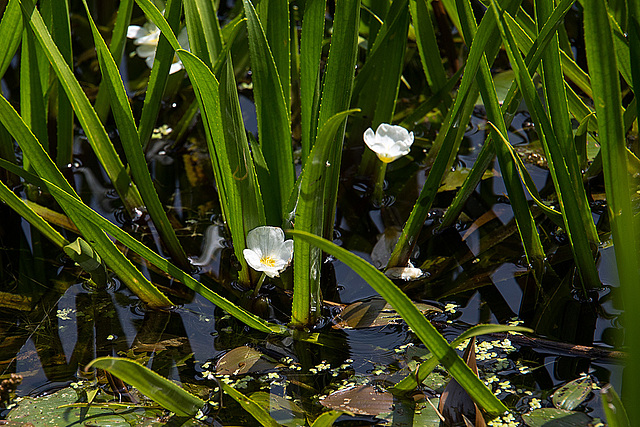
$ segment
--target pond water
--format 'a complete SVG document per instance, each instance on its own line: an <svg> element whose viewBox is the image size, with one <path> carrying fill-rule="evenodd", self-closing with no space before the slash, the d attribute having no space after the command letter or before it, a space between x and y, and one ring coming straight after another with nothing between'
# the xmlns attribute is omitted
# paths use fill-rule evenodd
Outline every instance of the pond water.
<svg viewBox="0 0 640 427"><path fill-rule="evenodd" d="M291 361L293 367L251 372L243 377L245 391L266 390L275 396L288 397L310 413L320 413L322 398L345 384L387 384L399 381L425 352L415 336L398 318L366 328L346 328L331 318L346 304L375 301L376 291L341 262L330 259L324 265L326 310L319 345L272 337L249 330L203 298L182 288L142 263L143 271L182 305L170 311L147 311L115 277L107 290L87 289L83 275L71 262L29 231L28 225L5 209L2 213L2 269L0 305L0 379L16 372L24 377L16 392L18 396L38 396L67 386L83 376L82 368L96 356L115 355L135 358L162 375L204 393L215 387L214 364L233 349L247 345L277 361ZM499 334L481 337L478 363L482 377L515 412L527 413L534 398L551 407L550 396L555 388L585 374L592 378L595 388L611 382L617 390L621 389L622 355L614 350L622 339L613 247L605 245L600 249L599 266L603 289L586 294L579 286L566 237L543 219L539 225L549 249L548 270L537 284L524 259L497 162L471 198L458 224L440 231L437 226L452 197L452 191L441 191L423 231L413 261L428 274L414 282L398 283L414 301L431 305L428 316L449 341L471 326L480 323L521 324L537 331L528 336ZM210 166L196 129L184 145L174 148L170 141L156 140L150 160L164 203L172 206L183 228L178 232L190 256L199 261L198 279L215 290L237 299L243 293L224 278L233 265L210 177ZM335 242L375 264L381 255L378 237L392 238L397 227L401 227L426 177L417 157L389 166L387 196L379 207L370 202L368 183L351 172L347 152L338 210ZM77 164L69 171L92 208L153 244L153 234L141 223L124 221L119 206L84 140L78 137ZM551 183L546 170L536 162L540 151L532 137L527 114L519 113L510 134L541 192ZM470 124L449 185L454 190L474 160L484 139L485 123L480 107ZM258 314L286 323L290 296L274 287L266 286L260 299L249 304ZM591 393L578 409L595 418L603 418L598 393ZM239 408L221 410L220 420L251 424L250 417L238 418ZM427 394L438 395L447 380L445 371L437 371L443 380L424 387ZM415 130L426 150L430 129ZM357 423L376 423L373 414L362 413ZM289 382L261 378L274 370ZM599 191L597 181L591 191Z"/></svg>

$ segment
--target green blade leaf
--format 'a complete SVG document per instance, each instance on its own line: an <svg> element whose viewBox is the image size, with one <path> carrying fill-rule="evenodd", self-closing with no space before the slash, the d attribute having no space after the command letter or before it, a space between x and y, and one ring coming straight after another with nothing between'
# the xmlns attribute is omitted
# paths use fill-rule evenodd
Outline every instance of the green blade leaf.
<svg viewBox="0 0 640 427"><path fill-rule="evenodd" d="M600 282L592 253L592 249L585 232L592 219L588 204L579 205L579 196L576 192L564 155L558 141L550 120L537 94L536 88L520 54L516 50L510 27L515 21L507 12L500 13L494 1L493 9L499 20L499 26L512 67L516 75L516 80L522 92L533 119L537 126L538 134L543 144L549 167L559 200L566 230L571 242L572 250L584 285L591 288L600 287Z"/></svg>
<svg viewBox="0 0 640 427"><path fill-rule="evenodd" d="M268 427L279 427L282 426L271 417L268 411L245 395L236 390L231 386L223 382L220 383L223 390L235 400L263 426Z"/></svg>
<svg viewBox="0 0 640 427"><path fill-rule="evenodd" d="M47 119L48 105L45 101L45 95L40 73L40 67L47 60L43 56L43 52L37 44L33 34L27 27L23 31L23 40L20 57L20 108L23 119L46 150L49 150ZM25 169L31 169L30 160L28 156L24 156Z"/></svg>
<svg viewBox="0 0 640 427"><path fill-rule="evenodd" d="M602 401L603 409L605 413L607 422L610 427L630 427L630 423L625 409L621 400L618 395L610 384L608 384L602 388L600 392Z"/></svg>
<svg viewBox="0 0 640 427"><path fill-rule="evenodd" d="M203 60L207 66L211 68L216 61L223 47L222 36L216 12L214 9L214 3L206 0L189 0L184 2L185 17L189 39L190 50L198 57Z"/></svg>
<svg viewBox="0 0 640 427"><path fill-rule="evenodd" d="M452 225L462 210L468 198L475 189L482 178L483 174L493 159L494 154L493 139L491 134L483 145L481 151L461 189L457 193L455 198L447 210L440 226L441 229ZM541 54L549 41L557 26L562 22L565 15L571 7L573 0L563 0L557 7L551 17L548 19L535 42L526 36L523 38L527 40L526 49L523 49L523 43L517 42L521 51L528 52L525 61L530 73L536 70L541 59ZM510 126L518 107L521 103L522 97L515 81L513 82L502 106L502 111L505 117L505 125ZM579 101L586 111L588 109L575 94L567 83L567 89L574 95L571 99Z"/></svg>
<svg viewBox="0 0 640 427"><path fill-rule="evenodd" d="M107 82L107 86L109 90L109 98L124 150L133 176L141 191L142 197L148 212L161 238L175 262L185 269L189 268L189 262L161 203L150 175L140 141L126 91L116 64L98 30L92 18L86 1L84 1L86 12L93 34L103 79Z"/></svg>
<svg viewBox="0 0 640 427"><path fill-rule="evenodd" d="M3 162L3 166L27 180L33 181L37 185L48 188L61 205L65 206L70 218L84 218L95 228L103 230L110 235L164 272L181 282L213 303L252 328L267 333L286 334L290 331L284 326L269 323L213 292L189 275L150 249L117 226L98 214L75 197L53 183L26 173L20 168L8 162ZM0 107L0 119L2 119L2 111Z"/></svg>
<svg viewBox="0 0 640 427"><path fill-rule="evenodd" d="M142 206L143 202L137 189L130 179L94 109L90 104L84 92L64 58L54 43L38 11L34 8L32 12L27 10L31 28L57 76L60 83L67 94L80 123L95 153L108 175L114 187L129 210Z"/></svg>
<svg viewBox="0 0 640 427"><path fill-rule="evenodd" d="M326 214L327 202L317 195L323 194L328 183L328 175L332 173L326 170L332 166L329 161L332 150L336 150L336 135L341 128L344 121L348 115L359 110L348 110L333 116L322 128L302 173L297 194L297 202L295 212L295 229L318 235L323 233L323 219ZM292 306L292 324L299 327L313 324L320 310L320 273L322 261L322 252L304 240L294 238L294 294Z"/></svg>
<svg viewBox="0 0 640 427"><path fill-rule="evenodd" d="M152 399L160 405L179 416L186 416L193 417L205 405L204 401L186 391L171 381L161 376L135 361L123 358L107 357L103 357L95 359L89 363L85 369L94 368L99 368L107 371L131 385L135 387L146 396Z"/></svg>
<svg viewBox="0 0 640 427"><path fill-rule="evenodd" d="M625 301L637 301L640 297L640 291L636 280L639 269L640 240L638 233L640 226L634 216L631 201L631 192L636 188L630 184L626 166L627 162L625 131L621 109L622 103L617 61L614 51L613 36L608 17L609 13L606 4L603 0L591 0L583 3L587 62L589 67L593 92L593 99L598 120L598 134L600 138L605 187L607 199L607 209L612 230L618 273L623 294ZM630 353L635 357L640 354L640 311L627 309L625 321L625 338L630 344ZM630 363L624 371L625 383L629 386L625 391L629 402L638 402L640 398L640 363ZM640 420L640 408L636 405L632 405L628 408L631 424L637 424Z"/></svg>
<svg viewBox="0 0 640 427"><path fill-rule="evenodd" d="M0 200L1 200L44 235L48 239L58 246L61 247L69 243L65 238L39 215L1 181L0 182Z"/></svg>
<svg viewBox="0 0 640 427"><path fill-rule="evenodd" d="M187 70L200 106L206 136L224 217L228 224L234 244L235 253L242 266L239 279L246 284L250 284L250 273L242 252L245 247L246 234L252 229L265 223L265 213L253 161L246 137L240 109L236 86L229 55L227 61L226 67L221 73L222 84L219 84L212 72L203 62L187 51L178 50Z"/></svg>
<svg viewBox="0 0 640 427"><path fill-rule="evenodd" d="M304 165L314 143L317 129L318 111L318 105L320 97L320 74L322 47L324 32L325 10L326 0L311 0L306 3L302 23L300 62L300 74L301 122L302 133L301 137L302 153L302 161Z"/></svg>
<svg viewBox="0 0 640 427"><path fill-rule="evenodd" d="M445 339L396 285L382 273L364 260L344 249L322 238L302 231L288 230L289 235L305 240L332 255L349 266L358 274L392 306L402 317L408 325L445 368L467 392L477 404L490 414L495 415L501 414L507 409L480 380L449 345Z"/></svg>
<svg viewBox="0 0 640 427"><path fill-rule="evenodd" d="M146 146L150 139L162 104L162 98L166 87L170 69L176 50L181 47L173 33L179 29L181 12L181 0L168 0L165 5L165 12L166 20L157 8L151 2L137 1L138 4L145 13L161 30L161 35L159 39L144 102L138 130L141 143ZM150 12L151 8L159 15L160 19ZM160 26L160 20L167 26Z"/></svg>
<svg viewBox="0 0 640 427"><path fill-rule="evenodd" d="M110 268L114 270L125 284L143 301L154 307L164 307L172 305L171 301L154 286L117 248L113 242L95 222L88 219L89 214L78 214L70 208L76 203L83 205L78 196L60 172L21 118L6 99L0 96L0 121L4 124L15 139L24 153L30 158L34 169L42 176L46 176L50 181L46 184L40 184L44 187L55 187L51 192L57 192L55 196L60 205L82 233L85 238L98 252ZM58 198L61 193L73 202L62 201ZM85 206L91 214L101 218L97 213ZM22 170L15 167L14 173L19 174Z"/></svg>
<svg viewBox="0 0 640 427"><path fill-rule="evenodd" d="M503 179L513 210L515 219L528 263L534 266L536 273L541 274L545 256L541 241L523 189L514 163L505 146L501 144L496 147L496 151ZM488 120L495 123L498 133L507 134L507 129L496 93L495 86L487 60L484 56L480 61L479 73L477 76L478 84L487 113ZM456 0L459 15L465 38L468 42L474 39L476 30L475 20L469 0Z"/></svg>
<svg viewBox="0 0 640 427"><path fill-rule="evenodd" d="M111 55L119 67L125 45L128 26L130 22L135 1L133 0L122 0L119 5L116 19L113 30L111 34L110 49ZM106 80L101 80L94 105L95 110L103 123L106 122L110 110L110 105L108 97L108 90L106 86Z"/></svg>
<svg viewBox="0 0 640 427"><path fill-rule="evenodd" d="M4 75L14 57L22 38L23 21L22 17L22 13L19 0L9 0L6 6L4 13L0 22L0 40L4 40L0 45L0 76Z"/></svg>
<svg viewBox="0 0 640 427"><path fill-rule="evenodd" d="M413 26L416 34L416 41L422 64L428 83L432 93L436 93L446 86L447 79L442 60L439 55L432 52L439 52L435 31L426 1L410 0L409 3ZM445 100L447 104L451 102L450 96L446 96Z"/></svg>
<svg viewBox="0 0 640 427"><path fill-rule="evenodd" d="M58 90L54 92L55 100L55 106L52 112L56 116L57 128L56 155L56 163L61 168L65 167L72 162L74 137L74 115L72 106L66 94L58 85ZM68 65L72 68L73 60L69 3L67 0L51 0L51 6L52 22L51 29L52 37Z"/></svg>
<svg viewBox="0 0 640 427"><path fill-rule="evenodd" d="M243 0L244 8L247 19L247 26L251 58L252 76L259 134L259 142L270 172L269 174L260 174L261 186L265 190L269 189L269 195L265 194L264 203L268 224L279 226L282 222L288 196L292 190L294 182L294 175L290 126L290 114L284 91L290 92L289 86L283 87L283 81L289 82L288 78L284 79L280 76L260 21L253 6L249 0Z"/></svg>
<svg viewBox="0 0 640 427"><path fill-rule="evenodd" d="M332 410L327 412L322 413L311 425L311 427L329 427L333 426L336 419L346 412Z"/></svg>
<svg viewBox="0 0 640 427"><path fill-rule="evenodd" d="M297 24L290 21L289 12L289 0L261 0L256 2L255 8L260 21L278 73L283 91L286 107L290 112L291 104L291 37L290 26Z"/></svg>
<svg viewBox="0 0 640 427"><path fill-rule="evenodd" d="M334 16L333 31L330 48L324 75L318 122L318 130L336 114L346 110L350 107L354 75L355 71L360 11L360 0L337 2ZM323 221L323 236L332 236L337 199L339 172L341 168L342 150L342 141L344 134L344 125L343 130L336 135L338 142L327 160L331 166L331 173L323 197L327 204Z"/></svg>
<svg viewBox="0 0 640 427"><path fill-rule="evenodd" d="M486 13L478 28L477 35L470 49L462 80L453 106L449 111L442 126L446 131L439 133L427 157L427 162L431 167L429 173L408 220L403 228L402 234L391 256L387 266L390 267L406 265L423 224L427 216L441 182L450 168L463 137L466 124L471 116L478 93L478 88L476 82L476 75L486 51L487 63L492 63L500 47L495 19ZM504 0L504 6L509 10L516 10L522 0ZM455 17L459 18L456 11Z"/></svg>
<svg viewBox="0 0 640 427"><path fill-rule="evenodd" d="M393 386L390 390L395 393L406 393L415 390L427 377L435 368L439 362L436 358L431 358L420 364L416 372L409 375ZM504 325L482 324L471 327L451 342L450 347L454 349L464 342L467 338L488 334L506 332L534 332L531 329L524 327Z"/></svg>

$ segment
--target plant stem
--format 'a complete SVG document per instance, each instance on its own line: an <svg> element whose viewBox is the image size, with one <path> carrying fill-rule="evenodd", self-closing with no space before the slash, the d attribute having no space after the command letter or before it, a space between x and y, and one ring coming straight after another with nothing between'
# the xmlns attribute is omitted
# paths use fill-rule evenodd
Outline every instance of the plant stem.
<svg viewBox="0 0 640 427"><path fill-rule="evenodd" d="M253 293L253 298L257 298L258 295L262 285L265 280L266 276L267 275L263 272L260 277L256 286Z"/></svg>
<svg viewBox="0 0 640 427"><path fill-rule="evenodd" d="M384 184L384 180L386 172L387 165L388 164L378 160L379 166L375 173L374 182L373 203L379 206L381 205L383 193Z"/></svg>

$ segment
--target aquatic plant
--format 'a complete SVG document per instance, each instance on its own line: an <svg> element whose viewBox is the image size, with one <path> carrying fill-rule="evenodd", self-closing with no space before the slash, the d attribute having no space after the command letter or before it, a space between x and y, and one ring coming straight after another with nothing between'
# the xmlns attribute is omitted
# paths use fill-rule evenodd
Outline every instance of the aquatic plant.
<svg viewBox="0 0 640 427"><path fill-rule="evenodd" d="M30 1L9 0L0 25L0 74L4 74L20 46L20 115L6 96L0 97L0 150L3 167L26 183L52 195L68 219L110 269L143 301L154 308L173 304L113 242L113 238L256 330L307 339L304 330L315 326L322 315L323 250L345 259L399 312L424 343L484 410L497 414L505 408L470 372L454 351L394 283L359 258L332 245L344 145L363 141L376 153L365 151L358 170L372 183L373 200L381 204L387 163L411 153L412 127L435 109L443 118L439 130L422 163L429 172L385 268L390 277L422 278L423 268L413 268L411 258L440 187L451 170L479 93L490 124L482 150L439 225L440 231L453 224L496 156L526 260L538 288L555 273L547 255L548 248L539 214L567 235L576 273L569 280L586 294L601 285L596 266L597 250L606 236L596 227L584 181L601 173L605 183L607 211L621 284L628 302L637 300L638 255L640 251L636 213L638 156L626 146L625 135L638 115L637 101L623 102L621 84L630 97L640 81L636 64L640 42L637 4L632 0L619 11L602 0L582 2L588 75L570 55L562 22L575 1L535 1L532 18L518 0L489 1L478 25L470 0L443 1L447 13L469 50L463 70L447 75L439 51L430 5L420 0L400 0L377 7L358 1L337 1L331 24L325 18L326 1L305 1L299 32L289 2L282 0L242 1L243 9L221 29L213 3L203 0L167 0L163 14L151 0L135 0L158 30L147 28L151 39L162 33L153 49L138 38L139 52L151 69L141 114L135 118L118 66L126 36L140 36L141 29L128 31L134 1L122 1L109 47L84 2L102 80L93 106L73 71L68 8L38 8ZM267 322L189 276L191 265L152 180L145 155L170 75L176 68L175 54L186 70L195 98L188 110L192 117L200 110L222 217L229 232L238 269L232 280L257 295L264 280L275 279L293 261L293 274L276 283L293 289L289 326ZM161 242L155 251L98 214L83 202L65 175L65 168L73 162L73 113L132 220L149 219ZM508 127L522 98L531 114L550 172L553 189L541 195L508 140ZM258 140L248 136L242 119L232 51L246 28L245 49L251 64L251 82L257 115ZM395 117L408 40L416 44L424 77L424 102L411 113ZM70 246L50 215L38 204L20 197L4 182L0 184L0 198L61 249ZM498 99L491 67L502 45L515 78L503 102ZM627 338L632 356L640 352L638 314L628 312ZM104 127L110 109L120 138L121 156ZM588 166L585 158L587 134L602 145ZM296 172L292 126L299 123L300 173ZM50 141L46 112L52 103L57 141ZM191 53L178 36L183 6ZM361 14L371 14L368 33L361 34ZM640 385L630 380L629 401L640 395ZM531 75L541 72L542 98ZM14 152L14 139L22 150L21 166ZM400 136L401 143L388 145L390 134ZM630 420L639 419L636 407L630 407ZM628 372L637 373L640 364L630 362ZM283 228L293 235L293 243L284 240ZM54 81L57 91L49 92L49 80ZM450 93L462 75L456 94ZM359 47L360 36L368 42ZM579 124L574 133L572 118ZM278 243L265 243L272 236Z"/></svg>

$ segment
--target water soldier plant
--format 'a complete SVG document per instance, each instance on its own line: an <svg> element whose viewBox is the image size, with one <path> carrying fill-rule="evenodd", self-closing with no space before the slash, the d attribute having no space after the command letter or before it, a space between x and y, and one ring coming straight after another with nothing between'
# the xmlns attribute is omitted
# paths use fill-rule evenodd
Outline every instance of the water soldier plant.
<svg viewBox="0 0 640 427"><path fill-rule="evenodd" d="M569 281L586 297L602 286L596 263L601 242L610 238L595 221L586 187L591 176L604 176L607 214L621 286L628 302L640 297L636 282L639 275L638 155L627 146L625 136L636 120L639 108L632 92L639 78L632 64L640 45L635 1L619 9L603 1L533 0L531 10L519 0L483 1L479 24L470 0L448 0L441 2L468 50L464 66L448 76L436 37L433 6L421 0L382 2L337 0L329 20L326 1L242 0L240 11L221 28L213 3L205 0L166 0L163 13L152 0L135 0L150 23L142 27L131 26L133 0L122 0L110 39L94 21L89 3L82 1L94 44L102 81L93 106L74 73L70 40L69 5L55 7L52 0L37 7L29 0L8 0L0 28L0 74L4 74L16 54L20 60L20 114L7 94L0 97L0 165L15 178L0 183L0 198L59 248L102 269L100 260L151 309L173 306L173 297L159 289L123 251L123 246L255 330L317 344L319 336L308 333L324 320L325 254L330 254L352 268L395 309L434 357L394 387L401 394L416 388L439 361L489 419L508 410L456 353L457 341L450 345L391 278L428 280L425 266L414 267L416 248L441 186L453 166L479 94L486 110L488 131L481 151L438 226L441 231L453 224L496 157L527 265L540 292L560 276L546 255L551 243L544 235L550 224L567 234L574 272ZM231 238L236 268L230 279L255 300L267 281L291 294L290 320L286 325L258 317L222 287L211 289L192 276L194 270L149 170L146 156L163 97L182 84L182 66L194 95L184 120L200 113L223 223ZM358 167L374 206L382 207L388 163L419 160L428 175L409 215L401 220L401 231L383 272L333 242L345 147L364 153ZM81 199L68 176L73 159L73 115L132 221L142 223L157 236L155 249L108 220ZM508 128L523 99L531 116L548 165L552 187L540 191L508 141ZM151 70L141 112L135 113L119 68L125 38L130 37ZM424 81L423 102L413 112L397 114L408 40L416 45ZM249 55L252 91L257 121L257 139L247 132L241 107L235 68L239 43ZM640 351L640 315L627 311L628 387L622 399L632 402L640 396L640 387L634 379L640 367L634 358ZM588 73L576 63L562 22L573 7L583 13ZM442 122L423 160L415 145L413 128L434 110ZM502 48L515 78L502 102L498 97L491 69ZM16 176L23 186L50 195L55 201L55 216L27 191L17 196ZM586 139L599 142L599 152L586 164ZM120 142L110 140L105 123L114 123ZM246 399L228 387L224 390L241 403ZM179 37L183 17L189 42ZM73 247L68 244L74 234L84 238ZM109 360L98 360L95 366L117 366ZM628 419L640 419L633 404ZM46 118L57 134L52 142ZM14 155L14 142L19 145L20 157ZM205 403L193 399L192 409Z"/></svg>

